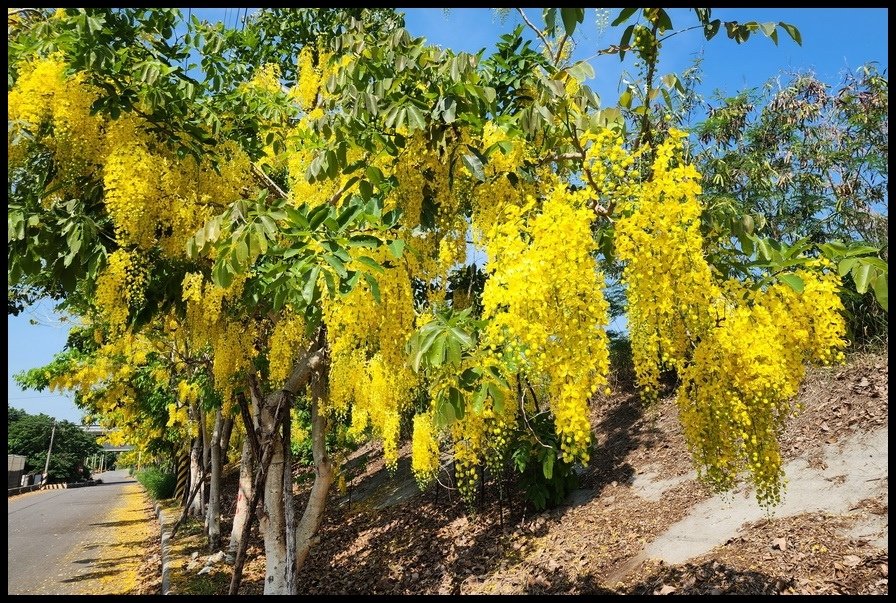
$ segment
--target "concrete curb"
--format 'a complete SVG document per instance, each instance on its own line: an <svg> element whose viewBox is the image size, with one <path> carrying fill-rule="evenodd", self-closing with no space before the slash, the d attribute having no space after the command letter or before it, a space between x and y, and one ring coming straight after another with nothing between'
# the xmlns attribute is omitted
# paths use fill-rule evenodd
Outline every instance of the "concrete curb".
<svg viewBox="0 0 896 603"><path fill-rule="evenodd" d="M170 553L170 531L165 530L167 520L164 511L159 503L156 503L155 508L160 527L161 541L161 575L162 573L161 595L168 595L170 592L170 568L168 560Z"/></svg>

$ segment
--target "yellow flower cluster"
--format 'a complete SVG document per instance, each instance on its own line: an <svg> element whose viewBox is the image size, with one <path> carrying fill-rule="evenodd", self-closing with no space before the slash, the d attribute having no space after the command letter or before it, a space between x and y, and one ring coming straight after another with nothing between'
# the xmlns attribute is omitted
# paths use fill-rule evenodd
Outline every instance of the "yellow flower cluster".
<svg viewBox="0 0 896 603"><path fill-rule="evenodd" d="M269 364L269 376L273 386L278 386L283 383L291 371L295 357L303 348L302 344L305 339L305 323L302 317L293 313L289 313L281 317L275 326L271 334L268 354Z"/></svg>
<svg viewBox="0 0 896 603"><path fill-rule="evenodd" d="M682 381L678 391L679 418L700 476L719 492L733 488L741 472L748 471L760 504L778 504L784 482L778 439L792 410L791 402L804 375L805 361L828 363L841 360L845 329L838 289L841 281L824 260L811 261L792 274L805 285L801 294L782 281L756 290L737 280L717 283L703 254L703 241L700 231L699 174L680 157L682 133L672 131L670 138L657 148L652 180L643 183L616 226L616 251L625 263L624 281L628 289L630 331L637 378L646 398L656 397L660 369L676 369Z"/></svg>
<svg viewBox="0 0 896 603"><path fill-rule="evenodd" d="M366 280L362 279L352 292L341 298L323 298L323 313L331 355L330 382L330 398L326 411L344 416L351 406L352 423L350 433L354 437L360 436L369 425L383 441L387 464L394 468L398 457L399 415L410 403L417 379L406 362L405 346L414 328L415 318L410 278L404 266L399 265L375 274L379 285L381 302L376 301ZM386 250L364 250L376 260L385 261Z"/></svg>
<svg viewBox="0 0 896 603"><path fill-rule="evenodd" d="M91 174L102 161L106 151L102 136L102 121L99 116L91 114L91 107L98 95L96 89L86 84L83 73L68 79L65 73L67 67L58 53L48 57L19 64L19 78L8 94L8 153L12 165L18 157L22 157L22 148L30 137L36 137L54 153L58 172L53 183L63 191L71 191L78 176ZM53 125L52 134L46 135L42 126L48 124ZM23 139L18 136L23 131L31 135Z"/></svg>
<svg viewBox="0 0 896 603"><path fill-rule="evenodd" d="M297 67L298 77L295 85L291 92L292 96L303 110L309 111L315 106L322 79L322 71L314 65L313 52L313 46L307 45L302 48L297 59Z"/></svg>
<svg viewBox="0 0 896 603"><path fill-rule="evenodd" d="M412 440L412 471L420 488L425 489L435 477L439 468L439 448L435 430L431 418L428 414L416 414L413 421Z"/></svg>
<svg viewBox="0 0 896 603"><path fill-rule="evenodd" d="M636 193L635 200L623 206L629 214L617 222L615 243L617 255L627 264L624 276L629 304L629 323L636 374L645 396L650 399L657 395L659 375L662 367L682 369L695 334L704 332L714 324L717 314L713 307L719 296L719 291L713 280L710 267L703 255L703 239L700 233L700 217L703 209L698 197L700 193L699 175L693 166L673 160L679 152L681 134L673 132L669 139L657 148L652 179L641 183L639 191L625 186L625 197ZM614 155L625 152L618 141ZM619 161L628 166L632 162Z"/></svg>
<svg viewBox="0 0 896 603"><path fill-rule="evenodd" d="M280 81L281 73L280 66L274 63L268 63L258 68L249 81L241 85L241 89L246 90L246 89L271 94L275 94L281 92L281 85Z"/></svg>
<svg viewBox="0 0 896 603"><path fill-rule="evenodd" d="M474 499L477 485L483 462L483 453L486 448L486 436L487 428L484 414L472 412L466 414L463 420L455 422L450 428L450 432L454 445L454 462L456 487L462 499L470 505Z"/></svg>
<svg viewBox="0 0 896 603"><path fill-rule="evenodd" d="M97 90L87 84L84 74L66 75L67 66L57 54L18 65L19 77L9 93L8 118L10 122L8 149L13 160L23 156L23 147L35 139L53 152L58 174L53 184L58 193L47 196L47 203L75 193L79 178L101 176L108 210L120 245L146 250L156 245L169 257L183 257L186 240L221 207L239 198L250 169L249 159L234 142L222 143L211 155L217 160L198 163L192 158L181 159L152 135L143 119L129 114L111 122L91 113L91 107L98 95ZM18 136L19 131L29 132L30 136Z"/></svg>
<svg viewBox="0 0 896 603"><path fill-rule="evenodd" d="M130 312L131 307L138 307L143 303L146 270L136 255L130 253L123 249L119 249L109 255L107 261L107 265L98 278L95 296L95 303L113 335L118 335L124 331Z"/></svg>
<svg viewBox="0 0 896 603"><path fill-rule="evenodd" d="M607 379L609 360L605 327L608 323L608 305L603 296L603 278L595 264L596 247L590 228L595 214L584 205L585 195L569 190L562 182L556 182L539 205L531 196L524 206L506 205L499 222L484 232L489 260L488 269L489 277L483 293L483 316L491 321L484 337L489 349L502 354L504 361L515 364L534 382L546 381L564 460L587 462L591 436L587 401Z"/></svg>

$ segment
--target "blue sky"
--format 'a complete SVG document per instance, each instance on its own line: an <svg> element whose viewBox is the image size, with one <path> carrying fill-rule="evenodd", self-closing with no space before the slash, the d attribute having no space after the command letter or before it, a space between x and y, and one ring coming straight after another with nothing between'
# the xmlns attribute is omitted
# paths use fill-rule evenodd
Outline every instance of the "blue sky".
<svg viewBox="0 0 896 603"><path fill-rule="evenodd" d="M716 89L731 94L744 88L760 86L770 78L787 71L812 71L825 82L837 82L844 70L856 68L866 62L877 61L881 69L888 67L888 9L828 9L714 9L713 16L724 20L753 21L784 21L796 25L802 34L803 46L797 46L782 31L778 47L760 33L741 46L728 39L723 30L711 42L706 42L700 31L688 32L667 40L661 53L660 74L679 71L689 66L696 53L703 53L704 84L700 92L708 98ZM80 422L82 412L74 405L72 396L20 390L11 377L14 373L47 363L64 346L69 325L52 312L52 305L44 302L17 317L8 317L8 400L10 405L35 413L41 412L63 419ZM425 37L432 43L458 51L476 52L482 48L491 53L500 34L511 31L521 20L513 11L503 22L489 9L473 8L431 9L406 9L406 25L411 34ZM633 74L633 65L628 59L623 64L614 56L604 56L591 60L597 76L589 83L608 106L615 105L620 78L626 70ZM578 43L574 57L580 59L592 56L598 50L618 42L622 28L599 29L595 10L589 9L577 35ZM202 18L233 21L234 9L198 9L193 12ZM682 8L670 11L676 29L695 23L694 14ZM540 9L526 9L527 15L536 24L540 24ZM609 22L614 19L618 11L611 8Z"/></svg>

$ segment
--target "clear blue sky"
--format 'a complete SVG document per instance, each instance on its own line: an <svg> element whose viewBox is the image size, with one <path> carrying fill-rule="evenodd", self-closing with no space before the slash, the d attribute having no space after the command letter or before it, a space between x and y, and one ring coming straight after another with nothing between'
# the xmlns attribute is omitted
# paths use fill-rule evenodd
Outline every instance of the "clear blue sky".
<svg viewBox="0 0 896 603"><path fill-rule="evenodd" d="M687 68L696 53L703 52L704 96L710 96L716 89L731 94L746 87L759 86L783 71L812 71L825 82L836 82L844 70L856 68L865 62L878 61L881 69L888 67L888 9L830 9L715 9L712 16L725 20L752 21L783 21L797 25L804 41L801 48L782 34L778 47L759 33L747 43L741 46L728 39L723 30L711 42L706 42L699 31L688 32L668 40L664 45L659 72L663 74ZM72 396L19 390L11 378L15 372L45 364L65 343L68 325L52 313L52 307L45 303L17 317L8 317L8 400L11 405L35 413L41 412L80 423L81 413L72 402ZM490 53L499 35L512 30L521 20L513 11L502 23L490 9L453 8L449 11L418 8L406 10L406 26L413 35L426 37L431 43L459 51L476 52L482 48ZM577 35L576 59L590 57L598 50L618 42L622 29L607 27L603 32L598 29L595 10L589 9ZM591 60L597 76L590 83L608 106L614 105L621 74L633 68L628 59L622 65L616 57L604 56ZM198 9L193 12L203 18L233 22L235 12L228 9ZM675 8L670 14L677 29L694 23L693 12ZM526 9L527 15L536 24L541 23L540 10ZM611 8L611 22L619 11Z"/></svg>

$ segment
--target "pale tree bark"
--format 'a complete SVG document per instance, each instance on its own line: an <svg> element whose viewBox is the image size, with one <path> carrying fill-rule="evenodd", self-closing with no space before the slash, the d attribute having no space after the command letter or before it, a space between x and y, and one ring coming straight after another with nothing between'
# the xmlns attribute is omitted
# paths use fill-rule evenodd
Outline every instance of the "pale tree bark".
<svg viewBox="0 0 896 603"><path fill-rule="evenodd" d="M221 456L221 434L223 426L223 421L221 409L217 409L215 416L214 426L210 440L210 460L211 464L208 507L207 512L208 538L210 550L215 551L220 547L221 530L220 522L221 510L220 506L221 500L221 471L222 467Z"/></svg>
<svg viewBox="0 0 896 603"><path fill-rule="evenodd" d="M220 441L221 451L221 462L222 466L228 463L229 450L234 422L233 416L229 416L224 419L221 431Z"/></svg>
<svg viewBox="0 0 896 603"><path fill-rule="evenodd" d="M320 340L299 356L294 363L292 371L281 389L264 396L254 377L250 376L249 387L254 407L251 412L244 400L240 407L255 461L253 473L253 491L249 506L250 514L257 510L260 531L265 541L266 563L265 594L296 594L295 571L296 567L293 542L295 532L286 511L288 505L293 505L290 471L286 464L289 430L284 428L284 423L289 420L289 408L298 392L306 387L311 377L321 366L325 358L324 341L322 335ZM245 523L238 544L229 594L238 594L251 524L251 520ZM263 507L257 509L257 503L263 500Z"/></svg>
<svg viewBox="0 0 896 603"><path fill-rule="evenodd" d="M259 518L259 525L264 538L266 569L264 588L264 594L295 594L293 575L289 563L290 558L287 545L287 520L285 507L292 504L292 495L284 491L284 472L287 471L282 430L283 408L289 403L285 392L280 391L266 397L260 405L260 425L262 433L267 436L266 444L272 447L271 461L264 485L263 510Z"/></svg>
<svg viewBox="0 0 896 603"><path fill-rule="evenodd" d="M321 401L326 397L327 370L322 370L312 378L311 389L312 399L311 410L312 432L312 449L315 471L315 478L307 505L296 530L296 573L301 570L312 548L318 540L317 534L324 516L328 493L335 477L335 473L325 445L327 424L326 419L321 412Z"/></svg>
<svg viewBox="0 0 896 603"><path fill-rule="evenodd" d="M239 545L239 540L244 526L249 520L250 511L249 507L252 494L253 468L250 439L246 437L243 442L242 449L236 506L230 538L229 547L229 552L235 552Z"/></svg>
<svg viewBox="0 0 896 603"><path fill-rule="evenodd" d="M200 406L199 413L200 432L202 445L202 464L208 472L210 465L210 439L206 423L207 418L205 413ZM204 483L199 493L200 503L200 514L205 520L205 527L208 531L207 515L208 485Z"/></svg>
<svg viewBox="0 0 896 603"><path fill-rule="evenodd" d="M201 516L202 512L202 494L201 490L205 487L201 483L203 478L202 473L202 448L201 437L198 436L194 438L190 453L190 489L198 487L200 491L197 495L195 495L189 503L189 514L197 516Z"/></svg>

